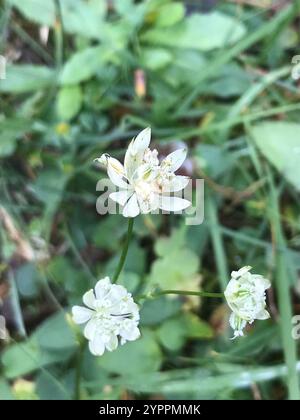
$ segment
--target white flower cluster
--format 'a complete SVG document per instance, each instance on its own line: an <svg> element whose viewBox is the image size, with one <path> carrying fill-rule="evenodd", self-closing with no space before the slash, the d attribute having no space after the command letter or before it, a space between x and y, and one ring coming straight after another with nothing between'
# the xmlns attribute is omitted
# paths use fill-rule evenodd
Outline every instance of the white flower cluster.
<svg viewBox="0 0 300 420"><path fill-rule="evenodd" d="M175 174L186 158L187 152L186 148L177 150L169 155L159 163L158 154L156 149L150 151L149 146L151 138L151 132L150 128L146 128L134 139L130 143L125 155L124 166L116 159L104 154L94 161L105 166L110 179L121 191L111 193L110 198L124 207L123 212L123 217L135 217L140 213L148 213L160 209L167 211L180 211L185 209L191 205L190 201L177 197L170 196L171 193L180 191L188 185L189 177L181 176Z"/></svg>
<svg viewBox="0 0 300 420"><path fill-rule="evenodd" d="M109 277L105 277L97 282L95 288L90 290L83 295L83 302L88 307L76 306L72 308L73 319L75 323L80 324L87 323L84 329L84 335L89 341L89 348L92 354L98 356L102 355L105 350L112 351L116 349L119 343L123 344L127 341L133 341L140 337L140 332L138 327L139 319L139 310L130 293L122 286L111 283Z"/></svg>
<svg viewBox="0 0 300 420"><path fill-rule="evenodd" d="M230 317L230 324L234 331L234 337L243 336L243 330L246 326L247 322L251 324L255 319L263 320L271 317L266 309L266 295L265 291L270 287L270 281L259 275L250 273L251 268L250 266L246 266L237 271L233 271L231 274L231 279L224 293L226 299L229 306L233 312Z"/></svg>

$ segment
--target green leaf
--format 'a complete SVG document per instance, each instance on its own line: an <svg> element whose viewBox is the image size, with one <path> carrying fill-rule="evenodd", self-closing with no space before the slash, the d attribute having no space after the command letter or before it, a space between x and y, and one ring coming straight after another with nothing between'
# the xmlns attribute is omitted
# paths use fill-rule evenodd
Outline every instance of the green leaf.
<svg viewBox="0 0 300 420"><path fill-rule="evenodd" d="M57 105L57 112L59 117L63 120L69 120L76 116L80 110L82 103L82 91L80 85L73 85L71 86L66 86L60 89L58 93L56 107Z"/></svg>
<svg viewBox="0 0 300 420"><path fill-rule="evenodd" d="M218 12L214 12L209 14L194 14L183 21L169 27L163 28L155 28L148 31L142 36L142 40L150 44L170 46L180 48L187 48L198 49L204 51L208 51L217 48L221 48L233 44L246 34L246 29L244 25L234 18Z"/></svg>
<svg viewBox="0 0 300 420"><path fill-rule="evenodd" d="M30 130L31 126L31 122L25 119L11 118L0 122L0 157L4 157L9 156L14 153L15 149L17 145L17 140L19 140L26 132ZM1 87L1 81L0 84Z"/></svg>
<svg viewBox="0 0 300 420"><path fill-rule="evenodd" d="M160 7L158 12L158 16L155 22L157 26L162 27L166 27L171 26L183 19L185 14L185 8L183 4L178 2L174 2L176 3L169 4L165 4Z"/></svg>
<svg viewBox="0 0 300 420"><path fill-rule="evenodd" d="M98 46L87 48L72 55L70 59L66 63L64 67L60 76L60 80L61 84L75 84L81 82L90 78L98 71L103 63L103 48Z"/></svg>
<svg viewBox="0 0 300 420"><path fill-rule="evenodd" d="M25 297L33 297L37 295L39 290L38 283L39 285L39 274L36 267L34 263L27 263L22 265L17 269L15 277L18 289L21 295Z"/></svg>
<svg viewBox="0 0 300 420"><path fill-rule="evenodd" d="M157 332L159 340L164 347L171 351L178 351L184 344L186 335L185 334L185 326L183 322L179 319L171 319L164 322Z"/></svg>
<svg viewBox="0 0 300 420"><path fill-rule="evenodd" d="M207 144L199 144L196 148L196 158L199 165L202 168L206 174L215 179L228 172L233 167L235 159L233 154L228 152L224 147L215 145Z"/></svg>
<svg viewBox="0 0 300 420"><path fill-rule="evenodd" d="M9 93L14 93L16 94L34 91L36 90L43 89L47 87L55 82L55 71L50 68L40 65L35 65L22 64L18 65L7 65L6 74L6 79L0 81L0 92Z"/></svg>
<svg viewBox="0 0 300 420"><path fill-rule="evenodd" d="M41 400L70 400L71 396L68 393L64 387L57 379L52 376L45 373L46 372L41 372L38 376L36 383L36 391Z"/></svg>
<svg viewBox="0 0 300 420"><path fill-rule="evenodd" d="M171 317L179 312L182 306L181 302L177 299L170 299L166 297L162 297L152 300L146 300L141 309L141 325L156 325L161 323L165 320Z"/></svg>
<svg viewBox="0 0 300 420"><path fill-rule="evenodd" d="M166 49L160 48L146 48L142 51L141 58L142 65L151 70L158 70L164 67L170 63L172 62L172 54L168 51Z"/></svg>
<svg viewBox="0 0 300 420"><path fill-rule="evenodd" d="M32 338L25 342L12 345L5 350L2 355L2 362L4 369L4 373L7 378L11 379L28 374L42 367L58 362L62 362L68 359L71 353L69 351L57 352L53 352L42 351L36 338Z"/></svg>
<svg viewBox="0 0 300 420"><path fill-rule="evenodd" d="M234 96L242 95L251 85L252 80L250 75L244 70L236 64L229 64L223 67L217 79L208 84L204 87L203 92L217 96L222 98L226 98Z"/></svg>
<svg viewBox="0 0 300 420"><path fill-rule="evenodd" d="M60 2L64 29L67 32L77 34L85 37L99 39L102 33L100 29L106 13L107 5L105 0L92 0L88 1L80 0L64 0ZM54 0L7 0L14 6L29 20L38 24L55 27L56 17L57 12Z"/></svg>
<svg viewBox="0 0 300 420"><path fill-rule="evenodd" d="M183 318L184 328L186 337L193 339L201 339L205 338L206 339L211 338L214 336L214 332L211 326L206 322L202 320L197 316L194 314L190 313L186 313Z"/></svg>
<svg viewBox="0 0 300 420"><path fill-rule="evenodd" d="M98 363L104 370L121 375L134 375L142 373L158 371L162 362L162 356L158 345L153 335L148 331L142 331L142 337L136 341L132 342L128 342L123 346L119 346L118 349L112 352L107 352L100 358Z"/></svg>
<svg viewBox="0 0 300 420"><path fill-rule="evenodd" d="M211 328L209 324L203 321L197 316L189 312L180 315L175 318L169 319L162 324L157 331L158 337L162 345L169 350L174 351L178 351L184 344L187 339L208 339L213 337L214 335L213 329Z"/></svg>
<svg viewBox="0 0 300 420"><path fill-rule="evenodd" d="M101 38L102 33L103 21L106 13L107 5L105 0L91 0L87 1L83 0L63 0L61 4L62 13L65 31L89 38L96 39Z"/></svg>
<svg viewBox="0 0 300 420"><path fill-rule="evenodd" d="M263 154L288 181L298 190L300 190L300 124L288 122L268 122L252 127L251 132L256 145Z"/></svg>
<svg viewBox="0 0 300 420"><path fill-rule="evenodd" d="M9 384L6 380L2 379L0 379L0 400L13 400L15 399L11 391Z"/></svg>
<svg viewBox="0 0 300 420"><path fill-rule="evenodd" d="M35 331L34 336L37 341L41 347L43 349L55 351L56 350L74 349L76 346L76 340L73 332L67 323L64 313L60 313L56 314L49 318Z"/></svg>
<svg viewBox="0 0 300 420"><path fill-rule="evenodd" d="M186 289L193 290L197 289L198 279L196 276L199 264L198 256L192 251L188 249L181 249L174 251L162 258L157 259L153 264L151 268L151 273L149 283L152 285L158 285L163 289Z"/></svg>
<svg viewBox="0 0 300 420"><path fill-rule="evenodd" d="M185 243L185 230L184 226L180 229L174 229L170 237L163 237L163 236L159 238L158 239L155 244L155 251L158 256L162 257L166 256L171 252L178 250L184 247Z"/></svg>
<svg viewBox="0 0 300 420"><path fill-rule="evenodd" d="M54 0L47 0L45 3L45 0L21 0L23 1L15 0L8 0L8 3L16 7L19 11L21 13L29 20L34 22L48 26L54 25L55 19L55 9Z"/></svg>

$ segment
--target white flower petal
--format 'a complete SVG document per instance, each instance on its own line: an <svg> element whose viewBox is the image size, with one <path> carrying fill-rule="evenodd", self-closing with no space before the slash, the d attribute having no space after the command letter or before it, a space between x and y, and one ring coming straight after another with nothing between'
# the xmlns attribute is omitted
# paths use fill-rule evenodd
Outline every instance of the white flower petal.
<svg viewBox="0 0 300 420"><path fill-rule="evenodd" d="M95 292L96 298L97 300L101 299L110 291L111 287L111 284L110 279L108 276L98 281L95 286Z"/></svg>
<svg viewBox="0 0 300 420"><path fill-rule="evenodd" d="M183 189L187 186L190 180L191 179L185 176L178 176L180 175L176 176L172 179L171 180L164 183L163 186L162 192L164 193L181 191Z"/></svg>
<svg viewBox="0 0 300 420"><path fill-rule="evenodd" d="M135 322L132 320L127 319L124 323L120 330L120 335L124 340L129 341L133 341L139 338L140 336L140 331L137 326Z"/></svg>
<svg viewBox="0 0 300 420"><path fill-rule="evenodd" d="M231 327L234 331L234 338L237 336L243 336L243 329L246 327L247 321L242 319L239 317L234 313L233 312L230 316L229 321Z"/></svg>
<svg viewBox="0 0 300 420"><path fill-rule="evenodd" d="M256 319L261 320L265 320L271 317L270 316L270 315L268 311L264 309L265 310L260 311L256 316Z"/></svg>
<svg viewBox="0 0 300 420"><path fill-rule="evenodd" d="M111 335L111 336L108 342L106 342L105 346L108 351L114 351L118 346L118 339L116 335Z"/></svg>
<svg viewBox="0 0 300 420"><path fill-rule="evenodd" d="M105 346L101 337L99 334L95 334L93 340L90 340L89 343L89 348L92 354L96 356L102 356L105 350Z"/></svg>
<svg viewBox="0 0 300 420"><path fill-rule="evenodd" d="M187 208L191 205L191 202L185 199L178 197L165 196L161 196L160 199L160 203L159 208L165 211L168 211L172 212L181 211Z"/></svg>
<svg viewBox="0 0 300 420"><path fill-rule="evenodd" d="M136 153L139 152L143 152L149 147L151 139L151 128L149 127L147 127L138 134L135 139L133 143L134 152Z"/></svg>
<svg viewBox="0 0 300 420"><path fill-rule="evenodd" d="M91 310L81 306L73 306L72 309L72 313L73 321L78 324L82 324L90 320L91 317L93 313Z"/></svg>
<svg viewBox="0 0 300 420"><path fill-rule="evenodd" d="M167 166L170 172L174 172L181 167L182 164L186 158L187 154L187 148L183 148L175 151L171 153L162 161L161 166Z"/></svg>
<svg viewBox="0 0 300 420"><path fill-rule="evenodd" d="M110 199L116 202L122 206L124 206L133 193L133 190L131 189L125 189L127 190L123 190L116 192L111 193L109 196Z"/></svg>
<svg viewBox="0 0 300 420"><path fill-rule="evenodd" d="M93 339L95 334L97 330L97 321L93 318L89 320L84 329L84 335L88 340L92 340Z"/></svg>
<svg viewBox="0 0 300 420"><path fill-rule="evenodd" d="M131 178L138 167L142 164L145 151L149 146L151 138L151 128L147 128L140 132L135 139L133 139L129 145L125 155L124 164L125 169L128 179L132 179Z"/></svg>
<svg viewBox="0 0 300 420"><path fill-rule="evenodd" d="M94 163L100 164L102 166L106 168L107 168L107 167L109 156L109 155L105 153L103 154L98 158L94 159Z"/></svg>
<svg viewBox="0 0 300 420"><path fill-rule="evenodd" d="M123 286L114 284L111 287L110 298L112 298L115 300L120 300L128 294L127 290Z"/></svg>
<svg viewBox="0 0 300 420"><path fill-rule="evenodd" d="M126 217L136 217L140 212L136 194L134 193L128 201L123 210L123 216Z"/></svg>
<svg viewBox="0 0 300 420"><path fill-rule="evenodd" d="M117 159L109 157L108 159L107 168L107 172L109 177L113 184L121 188L126 189L128 188L128 184L126 181L125 171L123 166Z"/></svg>
<svg viewBox="0 0 300 420"><path fill-rule="evenodd" d="M88 290L83 296L83 301L86 306L92 309L95 309L95 297L93 289Z"/></svg>
<svg viewBox="0 0 300 420"><path fill-rule="evenodd" d="M250 266L245 266L243 267L237 271L233 271L231 274L231 277L235 279L236 279L242 276L251 270L253 268Z"/></svg>

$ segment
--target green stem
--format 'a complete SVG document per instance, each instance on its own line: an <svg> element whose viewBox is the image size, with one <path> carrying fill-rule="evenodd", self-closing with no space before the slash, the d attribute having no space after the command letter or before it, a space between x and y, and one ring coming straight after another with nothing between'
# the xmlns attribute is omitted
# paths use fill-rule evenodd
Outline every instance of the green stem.
<svg viewBox="0 0 300 420"><path fill-rule="evenodd" d="M217 293L201 291L193 291L175 290L171 290L167 289L169 290L164 290L151 293L139 296L136 300L151 298L159 297L159 296L171 294L177 295L196 296L214 298L222 298L224 297L223 293Z"/></svg>
<svg viewBox="0 0 300 420"><path fill-rule="evenodd" d="M134 218L128 218L128 228L126 240L124 244L123 250L117 267L115 272L113 276L112 282L114 283L117 281L120 274L123 268L126 258L128 251L129 245L132 235L133 230Z"/></svg>
<svg viewBox="0 0 300 420"><path fill-rule="evenodd" d="M75 376L75 386L74 399L76 400L80 400L81 394L80 390L81 388L81 378L83 359L85 347L87 342L86 341L81 339L80 342L77 357L76 369Z"/></svg>
<svg viewBox="0 0 300 420"><path fill-rule="evenodd" d="M63 24L63 20L61 7L60 0L55 0L56 20L54 28L55 42L55 53L56 65L59 70L62 66L64 57L64 51Z"/></svg>
<svg viewBox="0 0 300 420"><path fill-rule="evenodd" d="M280 325L284 356L287 368L287 383L289 398L291 400L299 400L300 398L299 382L296 368L297 364L297 351L296 342L292 337L291 333L292 323L292 308L290 292L290 283L287 275L288 271L288 262L285 257L285 253L281 250L285 247L285 240L280 218L279 199L271 171L268 167L268 177L270 189L270 194L269 217L273 232L275 245L276 277L276 286L278 297L278 302L280 317Z"/></svg>
<svg viewBox="0 0 300 420"><path fill-rule="evenodd" d="M229 273L222 235L218 218L217 210L217 206L215 201L211 195L211 191L208 191L206 197L206 211L207 217L209 221L209 225L212 242L218 272L221 288L225 289L229 280Z"/></svg>

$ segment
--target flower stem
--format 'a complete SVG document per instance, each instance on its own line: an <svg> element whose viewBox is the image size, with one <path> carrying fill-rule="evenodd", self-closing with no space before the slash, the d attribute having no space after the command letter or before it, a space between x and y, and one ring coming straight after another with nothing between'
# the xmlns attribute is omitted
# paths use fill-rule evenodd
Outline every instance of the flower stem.
<svg viewBox="0 0 300 420"><path fill-rule="evenodd" d="M215 298L222 298L224 297L223 293L217 293L201 291L194 291L174 290L163 290L139 296L136 300L151 298L159 297L159 296L171 294L178 295L187 295L204 297Z"/></svg>
<svg viewBox="0 0 300 420"><path fill-rule="evenodd" d="M82 367L84 352L86 344L86 340L80 340L79 347L77 355L77 359L75 377L75 384L74 399L76 400L80 400L80 396L81 394L80 390L81 386L81 379Z"/></svg>
<svg viewBox="0 0 300 420"><path fill-rule="evenodd" d="M126 258L133 230L134 218L128 218L128 228L126 240L124 244L123 250L117 267L115 272L113 276L112 282L114 283L117 281L120 274L123 268Z"/></svg>
<svg viewBox="0 0 300 420"><path fill-rule="evenodd" d="M269 217L273 235L274 258L276 263L275 285L277 289L279 310L280 314L280 325L282 342L285 361L287 368L287 383L289 398L291 400L300 400L299 380L296 369L297 363L297 345L291 334L292 318L293 315L291 297L291 284L288 275L289 272L288 267L287 253L282 251L286 247L284 232L281 222L280 207L280 197L275 185L271 169L267 166L267 173L270 189Z"/></svg>

